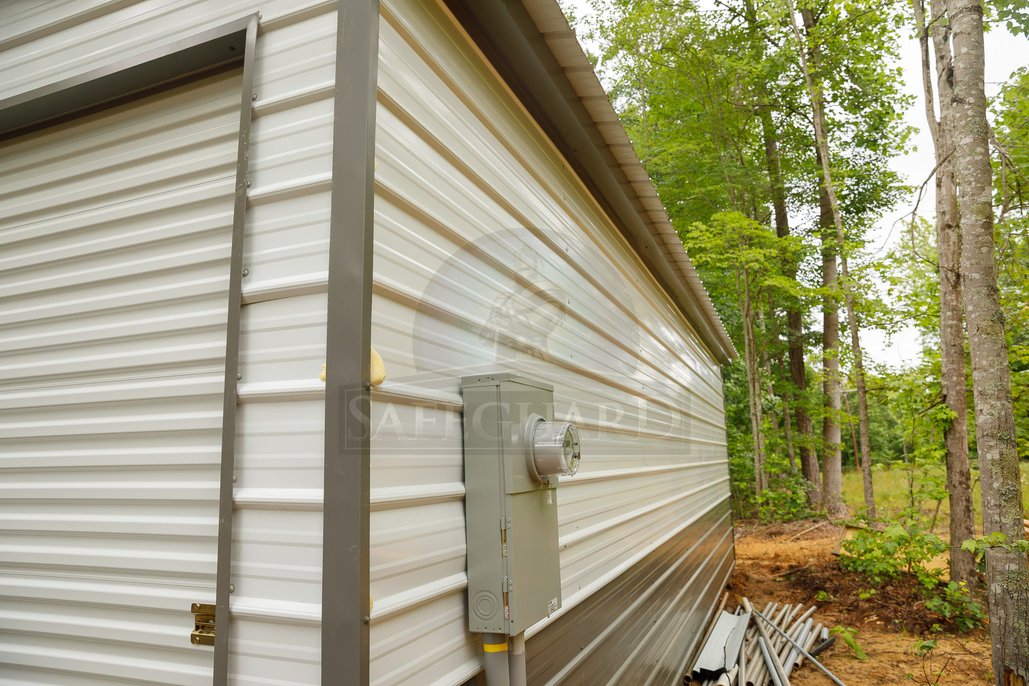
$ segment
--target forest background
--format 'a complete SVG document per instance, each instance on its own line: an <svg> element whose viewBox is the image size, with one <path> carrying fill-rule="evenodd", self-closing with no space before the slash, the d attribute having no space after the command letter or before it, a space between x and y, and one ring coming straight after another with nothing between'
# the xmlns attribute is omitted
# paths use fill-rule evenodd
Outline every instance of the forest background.
<svg viewBox="0 0 1029 686"><path fill-rule="evenodd" d="M868 573L873 557L915 544L949 553L952 600L966 609L987 575L996 677L1029 679L1029 589L1021 531L1029 480L1029 6L1021 0L696 0L565 0L563 6L597 68L627 131L740 354L723 368L729 464L734 507L738 517L780 521L815 516L852 520L872 532L847 549L852 565ZM1003 603L992 575L1011 562L1022 569L1005 587ZM844 483L860 490L861 503L846 504Z"/></svg>

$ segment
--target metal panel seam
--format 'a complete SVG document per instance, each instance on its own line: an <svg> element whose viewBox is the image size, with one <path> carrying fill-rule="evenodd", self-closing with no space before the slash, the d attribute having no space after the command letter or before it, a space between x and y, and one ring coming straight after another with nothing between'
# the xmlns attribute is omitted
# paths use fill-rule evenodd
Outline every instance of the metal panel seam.
<svg viewBox="0 0 1029 686"><path fill-rule="evenodd" d="M374 173L379 0L340 0L337 23L327 322L323 521L321 683L325 686L340 684L367 684L369 677L369 628L370 574L369 551L370 469L370 343L372 288Z"/></svg>
<svg viewBox="0 0 1029 686"><path fill-rule="evenodd" d="M221 468L220 473L218 550L216 574L216 633L214 651L213 684L221 686L227 683L231 613L230 609L233 506L233 483L235 479L235 441L236 437L238 365L242 306L242 278L247 200L246 196L252 111L255 53L259 16L250 15L246 27L235 187L227 317L223 399Z"/></svg>

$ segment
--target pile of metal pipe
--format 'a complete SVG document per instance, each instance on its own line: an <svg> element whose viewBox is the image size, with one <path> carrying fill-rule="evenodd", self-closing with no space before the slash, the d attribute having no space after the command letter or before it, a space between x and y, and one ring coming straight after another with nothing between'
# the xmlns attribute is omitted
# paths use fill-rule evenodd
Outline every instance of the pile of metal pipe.
<svg viewBox="0 0 1029 686"><path fill-rule="evenodd" d="M775 603L768 603L758 612L745 597L735 615L751 615L738 655L726 656L725 671L718 675L693 681L705 686L789 686L789 675L807 659L813 660L818 668L830 675L833 680L839 681L813 658L832 644L828 628L813 617L818 607Z"/></svg>

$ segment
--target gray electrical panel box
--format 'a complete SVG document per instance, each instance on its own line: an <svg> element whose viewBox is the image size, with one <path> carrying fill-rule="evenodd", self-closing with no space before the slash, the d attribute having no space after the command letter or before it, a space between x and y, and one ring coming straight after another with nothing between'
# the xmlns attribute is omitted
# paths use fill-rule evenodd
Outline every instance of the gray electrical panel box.
<svg viewBox="0 0 1029 686"><path fill-rule="evenodd" d="M552 456L547 445L536 451L541 471L533 463L533 435L538 444L545 444L550 435L569 426L553 422L553 386L509 374L471 376L463 379L464 417L464 455L466 500L469 625L470 631L516 635L561 607L561 592L557 516L557 476L542 474ZM578 460L578 438L572 427L564 440L564 455L574 454L574 465L559 473L574 473Z"/></svg>

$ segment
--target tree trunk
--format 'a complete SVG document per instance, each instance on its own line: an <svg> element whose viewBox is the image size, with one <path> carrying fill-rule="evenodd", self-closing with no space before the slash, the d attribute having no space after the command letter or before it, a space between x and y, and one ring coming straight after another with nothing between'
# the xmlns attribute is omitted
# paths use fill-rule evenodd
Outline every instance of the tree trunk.
<svg viewBox="0 0 1029 686"><path fill-rule="evenodd" d="M843 391L844 412L846 413L851 440L851 447L855 462L855 466L861 467L860 461L861 457L859 450L857 435L854 423L854 419L849 402L849 391Z"/></svg>
<svg viewBox="0 0 1029 686"><path fill-rule="evenodd" d="M848 327L850 329L854 360L854 372L858 403L858 419L864 501L867 515L871 520L877 517L874 495L871 460L870 437L867 391L863 361L863 353L860 342L858 322L851 285L844 288L847 293ZM845 283L849 283L849 274L845 257L841 255L841 264Z"/></svg>
<svg viewBox="0 0 1029 686"><path fill-rule="evenodd" d="M1022 496L1003 315L999 299L992 210L992 184L984 87L984 38L980 0L946 0L953 36L953 91L952 125L955 169L959 190L962 241L961 268L972 368L976 434L979 455L984 527L987 533L1001 532L1010 543L1024 538ZM1000 686L1025 686L1029 681L1029 567L1026 554L997 545L986 552L990 622L995 680Z"/></svg>
<svg viewBox="0 0 1029 686"><path fill-rule="evenodd" d="M758 310L758 327L761 340L765 342L764 349L759 357L764 373L764 384L763 393L770 399L776 397L775 388L775 376L772 363L772 358L769 352L769 340L778 342L779 338L775 320L774 308L769 301L768 306L769 315L766 316L764 307ZM772 435L779 435L781 431L785 431L789 463L792 469L794 465L792 442L788 428L784 429L780 428L778 417L773 410L767 419ZM783 418L786 419L788 413L784 398L783 401ZM768 330L768 321L772 321L772 331ZM765 448L767 454L767 444Z"/></svg>
<svg viewBox="0 0 1029 686"><path fill-rule="evenodd" d="M791 301L786 305L788 357L791 383L798 392L787 394L792 401L784 410L784 417L791 409L796 423L796 440L792 442L799 453L802 472L809 485L809 501L814 507L821 503L819 466L814 447L812 422L803 404L807 383L803 344L803 315L798 305ZM790 235L789 220L778 139L766 89L762 83L759 94L762 99L758 106L762 129L762 135L776 234L780 239ZM756 45L761 43L761 39L757 34L758 27L757 14L752 0L746 0L745 9L751 41ZM797 266L791 263L785 271L787 278L796 279ZM786 427L792 423L786 416Z"/></svg>
<svg viewBox="0 0 1029 686"><path fill-rule="evenodd" d="M825 245L828 227L834 227L843 283L853 350L856 384L858 391L862 446L862 462L870 467L868 432L867 397L865 386L862 353L852 291L850 287L842 219L832 179L830 159L826 136L823 91L816 85L808 56L808 48L797 23L794 0L788 0L791 27L798 44L798 51L808 93L811 100L817 156L822 173L820 192L821 225L823 229L823 274L825 274ZM837 353L835 361L835 402L836 416L830 418L835 425L835 449L831 465L828 453L824 460L825 477L823 499L830 517L845 517L848 511L842 500L842 481L839 444L840 440L839 416L840 396L839 361ZM871 493L871 474L869 470L864 481L866 504L870 504L868 515L874 517L874 499ZM804 8L802 15L808 31L815 27L816 21L813 12ZM838 314L833 312L836 329L834 342L838 350ZM812 49L810 55L817 69L819 55L817 49ZM835 258L832 267L833 283L837 282ZM831 222L828 226L825 220L827 208ZM824 342L828 332L823 332Z"/></svg>
<svg viewBox="0 0 1029 686"><path fill-rule="evenodd" d="M941 389L944 401L955 417L945 432L947 478L950 509L950 575L952 580L973 584L977 580L973 553L960 548L963 541L974 538L974 524L968 451L966 381L960 261L961 247L956 189L953 164L953 145L951 141L952 69L949 25L945 19L944 0L931 0L932 28L931 32L936 65L940 112L938 121L934 109L934 94L930 68L929 43L923 0L915 0L914 5L916 29L919 35L926 116L934 146L937 169L935 181L936 197L936 230L940 289Z"/></svg>
<svg viewBox="0 0 1029 686"><path fill-rule="evenodd" d="M792 394L786 394L783 398L784 405L783 418L783 423L789 467L792 474L797 474L797 469L796 454L791 415L789 408L792 401Z"/></svg>
<svg viewBox="0 0 1029 686"><path fill-rule="evenodd" d="M780 155L771 112L763 104L761 110L762 132L771 193L776 234L780 239L789 236L790 232L784 182L782 176ZM809 483L809 501L813 506L822 502L817 457L813 449L812 422L802 402L795 402L784 408L784 415L792 409L798 436L796 443L800 458L803 475ZM804 395L807 385L803 345L803 320L799 305L791 301L786 305L788 354L791 384L797 389L797 394L788 394L791 399ZM785 277L796 279L797 267L790 263L785 270Z"/></svg>
<svg viewBox="0 0 1029 686"><path fill-rule="evenodd" d="M841 434L840 420L842 401L842 387L839 368L839 320L838 305L835 294L838 284L835 241L832 237L831 212L829 208L828 196L822 187L819 192L820 220L822 243L822 284L825 294L822 300L823 322L822 351L824 408L822 432L823 447L822 484L822 502L830 517L836 518L846 516L847 510L842 498Z"/></svg>
<svg viewBox="0 0 1029 686"><path fill-rule="evenodd" d="M752 438L752 447L755 471L755 495L759 497L767 486L767 475L765 467L762 396L756 343L755 339L753 307L747 270L743 269L737 277L737 289L740 299L744 333L744 349Z"/></svg>
<svg viewBox="0 0 1029 686"><path fill-rule="evenodd" d="M808 483L809 491L809 501L813 507L822 503L819 462L814 446L812 419L804 407L804 399L808 387L802 339L802 315L799 309L791 309L787 311L788 341L788 354L791 380L797 392L794 398L794 415L796 422L798 451L803 474Z"/></svg>

